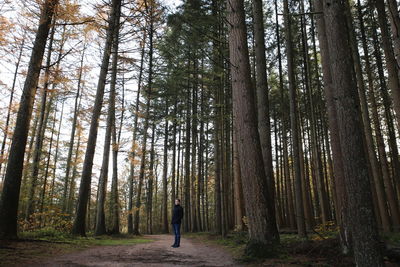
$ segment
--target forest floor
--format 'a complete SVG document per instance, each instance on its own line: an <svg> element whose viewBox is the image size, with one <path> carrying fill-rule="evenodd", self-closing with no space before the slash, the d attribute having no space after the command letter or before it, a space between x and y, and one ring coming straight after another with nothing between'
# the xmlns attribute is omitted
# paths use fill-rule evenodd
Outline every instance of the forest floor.
<svg viewBox="0 0 400 267"><path fill-rule="evenodd" d="M213 235L209 233L204 233L186 234L191 238L205 243L216 244L228 250L233 256L236 263L251 267L266 266L275 267L296 267L300 266L319 267L342 267L355 266L351 256L345 256L340 253L340 243L336 236L336 232L331 232L327 231L322 234L309 233L308 239L301 239L295 234L290 234L280 233L281 242L274 257L266 259L256 259L243 257L246 244L247 237L246 233L230 233L224 239L217 235ZM392 248L391 250L385 250L385 263L386 267L393 267L400 266L400 259L399 254L400 250L400 235L384 236L386 246Z"/></svg>
<svg viewBox="0 0 400 267"><path fill-rule="evenodd" d="M195 234L184 234L180 248L172 248L173 235L148 235L139 237L124 235L111 237L107 236L96 238L92 237L86 238L61 239L57 237L41 239L24 239L0 243L0 266L147 266L253 266L277 266L281 267L306 266L354 266L351 257L340 256L338 242L336 238L299 240L294 234L281 234L281 245L276 256L271 259L257 260L249 258L243 258L246 238L246 233L230 234L225 238L208 233L197 233ZM386 267L399 266L395 260L386 258Z"/></svg>
<svg viewBox="0 0 400 267"><path fill-rule="evenodd" d="M118 245L119 241L115 240L114 244L109 245L101 243L97 244L93 242L93 247L83 247L75 248L58 243L36 242L36 244L30 244L34 241L18 242L4 246L0 246L0 251L6 247L10 249L10 253L1 260L2 253L0 252L0 266L166 266L232 266L240 266L240 264L235 262L230 253L219 246L214 244L207 244L194 239L182 238L180 248L172 248L173 239L172 235L152 235L150 236L141 236L138 242L133 242L129 244ZM21 246L15 247L19 242Z"/></svg>

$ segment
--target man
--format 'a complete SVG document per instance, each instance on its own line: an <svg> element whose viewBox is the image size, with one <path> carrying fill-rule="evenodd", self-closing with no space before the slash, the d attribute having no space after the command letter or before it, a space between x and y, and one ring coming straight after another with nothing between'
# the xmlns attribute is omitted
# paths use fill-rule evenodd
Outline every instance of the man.
<svg viewBox="0 0 400 267"><path fill-rule="evenodd" d="M176 199L175 201L175 205L173 210L173 214L171 224L172 224L175 236L175 241L173 245L171 246L174 248L176 248L180 246L180 231L181 221L183 217L183 209L180 205L180 199Z"/></svg>

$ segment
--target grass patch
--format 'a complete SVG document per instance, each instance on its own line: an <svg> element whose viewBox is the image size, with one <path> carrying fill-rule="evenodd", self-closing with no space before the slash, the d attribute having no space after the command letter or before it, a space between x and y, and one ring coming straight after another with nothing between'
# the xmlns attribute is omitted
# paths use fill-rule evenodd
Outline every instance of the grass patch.
<svg viewBox="0 0 400 267"><path fill-rule="evenodd" d="M56 231L52 229L47 229L45 228L40 230L20 233L19 235L20 239L28 241L32 240L39 241L44 241L58 243L64 243L82 247L91 246L101 246L124 245L131 245L145 243L150 242L153 240L145 238L132 235L123 234L115 235L94 236L93 234L89 233L87 237L74 236L69 233L62 232Z"/></svg>
<svg viewBox="0 0 400 267"><path fill-rule="evenodd" d="M220 246L228 250L238 262L252 265L281 266L351 266L351 258L338 257L339 253L339 244L337 238L332 238L334 235L333 231L328 234L324 233L324 235L318 234L309 234L307 238L299 238L297 234L288 233L280 235L280 245L276 246L273 250L266 249L262 251L256 251L256 255L245 255L248 244L248 238L247 233L234 232L229 234L224 238L219 235L208 233L191 233L185 234L185 236L202 242Z"/></svg>
<svg viewBox="0 0 400 267"><path fill-rule="evenodd" d="M396 246L400 246L400 233L384 233L382 236L383 240L384 240L390 244Z"/></svg>
<svg viewBox="0 0 400 267"><path fill-rule="evenodd" d="M79 237L73 236L69 233L59 232L52 229L42 229L37 231L23 232L19 234L19 240L7 241L0 241L0 266L18 265L22 265L41 262L47 258L61 255L97 246L126 246L152 242L153 240L147 238L124 234L109 236L94 236L90 234L86 237Z"/></svg>

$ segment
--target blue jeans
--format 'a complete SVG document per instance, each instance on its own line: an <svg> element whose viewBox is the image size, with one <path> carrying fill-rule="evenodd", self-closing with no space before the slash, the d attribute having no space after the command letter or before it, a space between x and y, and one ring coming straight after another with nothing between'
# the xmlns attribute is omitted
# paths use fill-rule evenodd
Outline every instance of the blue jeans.
<svg viewBox="0 0 400 267"><path fill-rule="evenodd" d="M175 240L174 245L176 246L180 246L180 228L181 224L172 224L175 236Z"/></svg>

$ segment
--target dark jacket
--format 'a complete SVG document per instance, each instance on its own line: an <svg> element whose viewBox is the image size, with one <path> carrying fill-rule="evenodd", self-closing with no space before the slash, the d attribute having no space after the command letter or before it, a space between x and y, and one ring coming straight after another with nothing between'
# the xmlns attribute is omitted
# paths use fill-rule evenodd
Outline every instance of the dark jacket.
<svg viewBox="0 0 400 267"><path fill-rule="evenodd" d="M181 221L183 217L183 208L179 205L175 205L173 210L173 214L171 224L181 224Z"/></svg>

